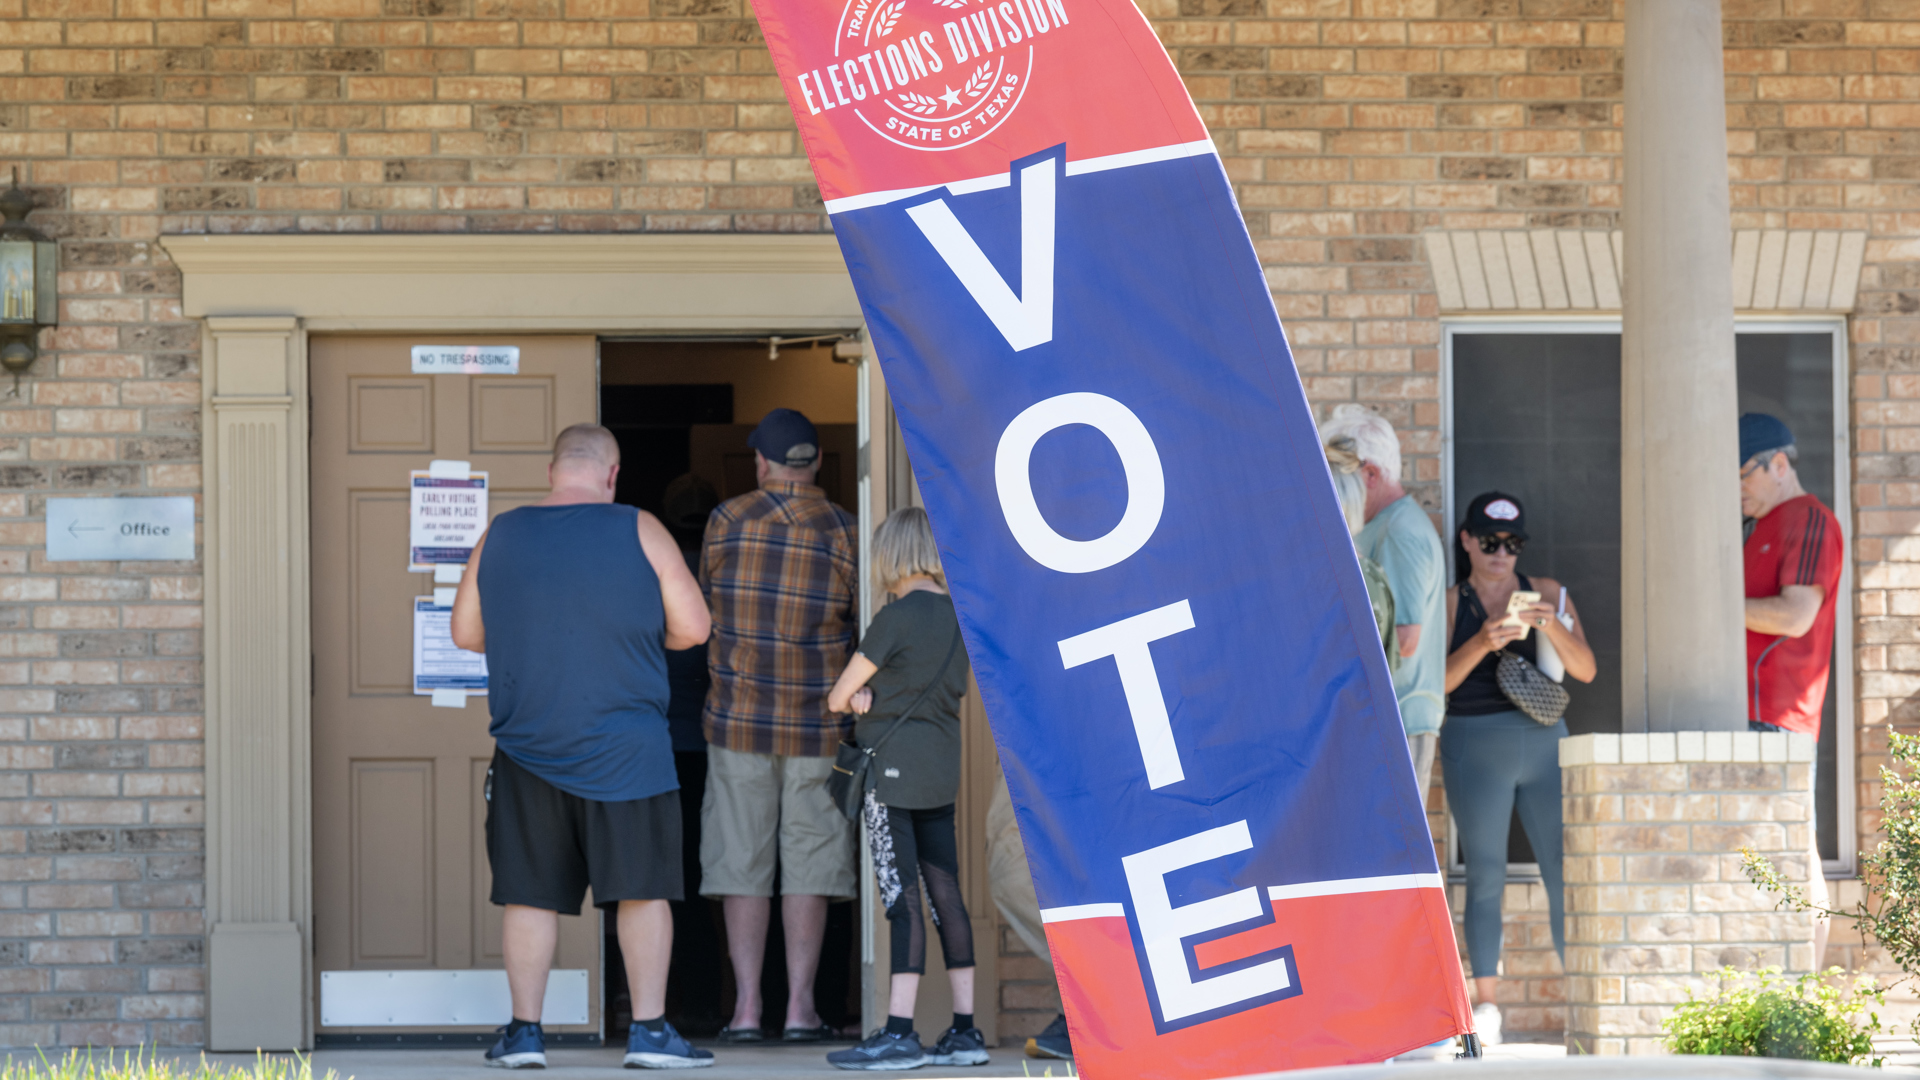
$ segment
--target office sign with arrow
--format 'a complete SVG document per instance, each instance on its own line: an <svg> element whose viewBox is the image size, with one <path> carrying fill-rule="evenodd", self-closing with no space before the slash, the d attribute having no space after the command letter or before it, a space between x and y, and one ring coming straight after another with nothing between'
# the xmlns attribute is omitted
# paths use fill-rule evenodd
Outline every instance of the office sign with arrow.
<svg viewBox="0 0 1920 1080"><path fill-rule="evenodd" d="M51 498L47 500L47 558L52 561L157 561L192 560L195 556L194 502L191 497L150 497L142 498Z"/></svg>

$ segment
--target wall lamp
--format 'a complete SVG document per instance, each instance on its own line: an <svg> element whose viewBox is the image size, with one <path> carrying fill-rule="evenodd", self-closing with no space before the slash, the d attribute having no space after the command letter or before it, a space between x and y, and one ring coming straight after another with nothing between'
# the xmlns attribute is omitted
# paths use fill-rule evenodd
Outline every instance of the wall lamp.
<svg viewBox="0 0 1920 1080"><path fill-rule="evenodd" d="M33 207L31 196L19 187L17 169L11 186L0 198L0 292L0 367L14 375L14 386L9 396L18 396L20 376L29 370L37 357L38 332L57 323L57 243L24 222Z"/></svg>

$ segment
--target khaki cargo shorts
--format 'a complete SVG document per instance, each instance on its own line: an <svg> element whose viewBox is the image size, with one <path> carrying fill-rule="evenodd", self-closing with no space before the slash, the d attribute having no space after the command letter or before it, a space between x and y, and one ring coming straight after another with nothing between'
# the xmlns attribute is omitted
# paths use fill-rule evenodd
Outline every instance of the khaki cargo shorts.
<svg viewBox="0 0 1920 1080"><path fill-rule="evenodd" d="M794 757L734 751L714 744L708 748L709 770L703 805L700 853L702 872L701 894L709 897L733 895L769 897L774 894L777 855L782 895L818 895L847 900L857 896L854 839L851 823L834 807L825 786L834 758Z"/></svg>

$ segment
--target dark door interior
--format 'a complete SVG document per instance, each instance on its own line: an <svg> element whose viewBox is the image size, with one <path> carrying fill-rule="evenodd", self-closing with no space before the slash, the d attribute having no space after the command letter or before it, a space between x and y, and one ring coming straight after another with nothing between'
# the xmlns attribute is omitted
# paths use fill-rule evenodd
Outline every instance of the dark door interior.
<svg viewBox="0 0 1920 1080"><path fill-rule="evenodd" d="M745 441L760 415L737 415L736 401L764 398L769 390L760 380L796 377L795 367L831 354L829 349L783 351L784 370L765 361L765 347L732 343L624 342L602 344L601 422L616 434L623 457L615 499L656 514L676 537L695 572L706 516L718 502L756 488L753 453ZM732 1013L735 990L720 902L699 896L700 811L706 778L706 753L686 746L690 737L697 746L698 698L704 695L704 651L695 656L668 657L675 698L671 713L689 712L695 722L676 721L676 765L681 784L685 900L674 904L675 935L668 990L667 1019L691 1038L714 1038ZM822 1020L840 1030L858 1030L859 960L855 904L831 905L815 993ZM856 424L808 407L823 442L821 484L830 499L857 514ZM604 946L607 1038L624 1040L631 1015L623 963L612 920L607 919ZM784 945L777 901L769 932L762 982L765 1022L777 1027L787 998Z"/></svg>

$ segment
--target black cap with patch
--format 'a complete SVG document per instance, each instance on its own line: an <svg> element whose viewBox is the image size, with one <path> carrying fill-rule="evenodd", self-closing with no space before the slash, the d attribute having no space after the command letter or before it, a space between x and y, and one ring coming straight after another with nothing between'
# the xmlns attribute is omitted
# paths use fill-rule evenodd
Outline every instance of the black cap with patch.
<svg viewBox="0 0 1920 1080"><path fill-rule="evenodd" d="M1504 532L1522 539L1529 537L1524 525L1524 511L1518 498L1498 491L1480 494L1469 505L1462 527L1467 533L1478 536Z"/></svg>

